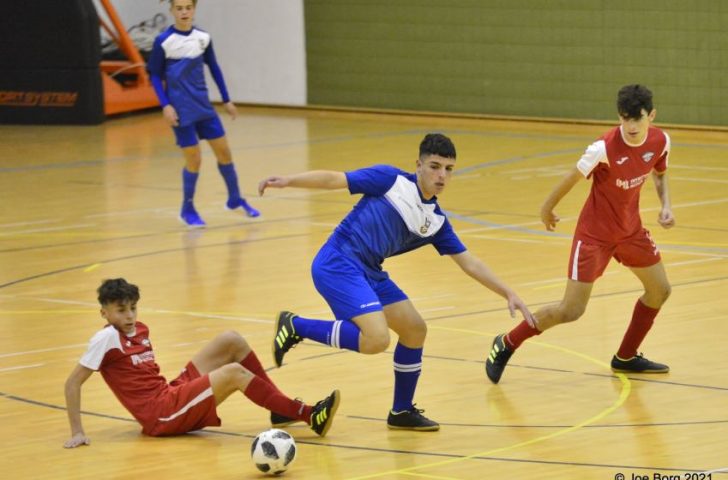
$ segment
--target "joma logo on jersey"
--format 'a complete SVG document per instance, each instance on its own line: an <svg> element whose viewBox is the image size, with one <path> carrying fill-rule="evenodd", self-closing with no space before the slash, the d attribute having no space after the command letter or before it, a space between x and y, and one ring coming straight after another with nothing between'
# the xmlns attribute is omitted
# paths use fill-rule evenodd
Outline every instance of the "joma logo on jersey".
<svg viewBox="0 0 728 480"><path fill-rule="evenodd" d="M638 187L643 184L647 176L647 174L631 179L627 180L620 179L616 179L616 186L625 190Z"/></svg>
<svg viewBox="0 0 728 480"><path fill-rule="evenodd" d="M429 218L425 218L425 223L420 228L420 233L424 234L427 233L428 230L431 225L431 222Z"/></svg>
<svg viewBox="0 0 728 480"><path fill-rule="evenodd" d="M142 363L147 362L154 361L154 355L153 351L149 351L139 354L132 354L130 357L133 365L138 365Z"/></svg>

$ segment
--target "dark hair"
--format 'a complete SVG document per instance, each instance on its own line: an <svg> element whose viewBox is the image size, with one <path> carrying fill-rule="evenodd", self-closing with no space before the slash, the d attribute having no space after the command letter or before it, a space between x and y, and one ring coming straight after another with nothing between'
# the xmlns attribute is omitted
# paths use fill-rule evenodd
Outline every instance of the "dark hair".
<svg viewBox="0 0 728 480"><path fill-rule="evenodd" d="M642 117L642 108L649 114L653 109L652 93L645 85L634 84L622 87L618 92L617 103L617 109L620 116L626 119L638 119Z"/></svg>
<svg viewBox="0 0 728 480"><path fill-rule="evenodd" d="M175 2L175 0L169 0L170 7L173 7ZM197 0L192 0L193 6L195 6L196 8ZM161 0L163 1L165 0Z"/></svg>
<svg viewBox="0 0 728 480"><path fill-rule="evenodd" d="M136 303L140 297L139 289L136 285L128 283L124 278L117 278L115 279L107 279L103 281L101 285L97 290L99 303L103 306L107 304L116 302L123 303Z"/></svg>
<svg viewBox="0 0 728 480"><path fill-rule="evenodd" d="M420 144L419 149L420 158L430 155L437 155L445 158L456 159L456 152L455 147L451 140L445 135L437 133L429 133L424 138Z"/></svg>

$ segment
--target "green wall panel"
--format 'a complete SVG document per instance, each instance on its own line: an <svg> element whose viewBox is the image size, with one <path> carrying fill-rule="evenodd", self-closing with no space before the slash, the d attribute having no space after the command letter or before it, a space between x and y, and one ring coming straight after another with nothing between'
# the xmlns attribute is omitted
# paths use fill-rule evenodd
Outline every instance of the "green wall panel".
<svg viewBox="0 0 728 480"><path fill-rule="evenodd" d="M616 117L614 102L618 87L628 83L644 83L653 90L661 122L728 126L728 2L721 0L608 1L588 0L390 0L305 0L308 104L468 113L609 120Z"/></svg>

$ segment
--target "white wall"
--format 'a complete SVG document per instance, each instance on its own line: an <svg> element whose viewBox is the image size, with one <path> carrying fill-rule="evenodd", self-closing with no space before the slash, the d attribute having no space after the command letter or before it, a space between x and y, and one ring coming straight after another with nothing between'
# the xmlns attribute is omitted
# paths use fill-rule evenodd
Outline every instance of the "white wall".
<svg viewBox="0 0 728 480"><path fill-rule="evenodd" d="M212 35L215 51L233 101L245 103L301 106L306 104L306 72L303 0L198 0L195 24ZM153 0L111 0L127 29L143 21L152 19L158 12L167 15L167 25L174 23L167 2L162 4ZM217 90L208 73L208 82L213 100L220 100Z"/></svg>

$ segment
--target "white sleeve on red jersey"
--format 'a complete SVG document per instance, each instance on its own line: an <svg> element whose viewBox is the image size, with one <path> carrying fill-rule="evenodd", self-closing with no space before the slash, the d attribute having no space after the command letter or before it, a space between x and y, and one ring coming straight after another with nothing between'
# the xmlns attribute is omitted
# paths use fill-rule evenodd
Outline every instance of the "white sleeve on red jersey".
<svg viewBox="0 0 728 480"><path fill-rule="evenodd" d="M587 147L586 151L578 161L576 167L586 177L588 177L597 165L602 162L608 164L605 140L598 140Z"/></svg>
<svg viewBox="0 0 728 480"><path fill-rule="evenodd" d="M101 330L94 335L89 342L87 350L78 363L85 367L97 371L102 363L104 357L109 350L118 349L123 351L119 337L119 332L114 328L110 326Z"/></svg>
<svg viewBox="0 0 728 480"><path fill-rule="evenodd" d="M668 166L669 156L671 145L671 140L669 136L666 132L662 132L665 137L665 146L660 156L658 161L655 166L655 170L661 173L665 171Z"/></svg>

